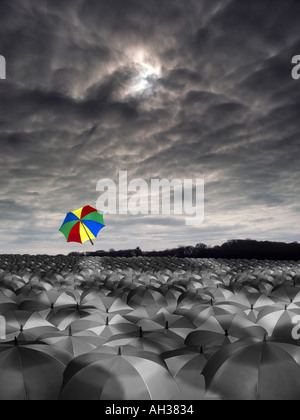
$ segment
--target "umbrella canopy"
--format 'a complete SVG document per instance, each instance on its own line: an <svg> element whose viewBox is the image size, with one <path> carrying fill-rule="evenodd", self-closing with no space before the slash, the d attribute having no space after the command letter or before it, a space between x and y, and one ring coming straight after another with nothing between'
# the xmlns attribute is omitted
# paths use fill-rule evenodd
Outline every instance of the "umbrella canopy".
<svg viewBox="0 0 300 420"><path fill-rule="evenodd" d="M89 321L90 323L88 330L94 332L99 336L104 339L108 339L115 336L120 334L131 333L136 333L140 330L138 326L125 319L121 315L116 315L109 319L108 316L103 323ZM82 320L82 326L85 320Z"/></svg>
<svg viewBox="0 0 300 420"><path fill-rule="evenodd" d="M253 343L248 343L240 342L225 347L214 354L208 362L203 371L206 381L208 392L208 396L229 400L300 400L300 348L296 346L288 344L267 342Z"/></svg>
<svg viewBox="0 0 300 420"><path fill-rule="evenodd" d="M64 381L60 399L66 400L170 400L177 397L180 392L178 386L168 370L165 363L161 360L159 356L149 352L140 352L133 349L128 349L118 350L102 347L94 352L74 359L68 366L64 375Z"/></svg>
<svg viewBox="0 0 300 420"><path fill-rule="evenodd" d="M213 316L218 317L216 316L229 315L238 315L243 316L244 314L242 310L233 304L227 304L227 302L217 303L216 304L212 299L210 304L204 304L200 305L198 304L188 310L186 309L178 309L176 312L184 315L192 321L195 325L197 327L203 324L209 317Z"/></svg>
<svg viewBox="0 0 300 420"><path fill-rule="evenodd" d="M160 333L144 332L141 327L138 333L130 333L113 336L108 340L105 346L112 347L128 346L129 345L136 348L140 350L149 351L157 354L161 354L168 351L177 349L183 345L184 341L178 337L178 339L171 338L166 335Z"/></svg>
<svg viewBox="0 0 300 420"><path fill-rule="evenodd" d="M287 305L281 304L277 304L277 305L269 307L264 308L259 314L257 320L257 324L263 327L268 333L268 335L274 338L286 340L293 341L292 336L292 331L295 325L293 321L295 317L300 315L300 307L294 304Z"/></svg>
<svg viewBox="0 0 300 420"><path fill-rule="evenodd" d="M33 295L33 296L23 301L20 307L21 310L34 311L42 311L48 309L56 309L64 307L73 306L71 305L77 304L75 298L64 292L55 290L49 291L44 291L37 295Z"/></svg>
<svg viewBox="0 0 300 420"><path fill-rule="evenodd" d="M84 207L79 209L68 213L60 229L59 229L63 234L68 242L74 242L82 244L87 241L90 241L93 245L92 239L95 239L99 233L105 226L103 218L103 213L98 212L96 209L89 206Z"/></svg>
<svg viewBox="0 0 300 420"><path fill-rule="evenodd" d="M123 314L131 312L133 309L125 303L122 299L114 297L110 297L102 294L100 296L95 290L90 292L84 292L81 297L80 305L84 308L85 306L92 307L106 313L114 313Z"/></svg>
<svg viewBox="0 0 300 420"><path fill-rule="evenodd" d="M263 338L266 334L266 330L263 328L258 326L246 319L238 316L230 315L222 315L224 316L211 317L204 323L194 331L187 336L186 343L189 346L203 347L208 346L210 347L215 346L222 346L227 344L236 342L242 339L249 338Z"/></svg>
<svg viewBox="0 0 300 420"><path fill-rule="evenodd" d="M181 392L180 396L176 398L179 400L203 400L205 396L205 378L201 374L207 362L206 358L203 351L197 351L192 348L185 347L184 348L162 354L162 358L166 363L170 372L175 379Z"/></svg>
<svg viewBox="0 0 300 420"><path fill-rule="evenodd" d="M275 288L273 292L270 295L271 298L276 298L279 302L286 303L292 303L296 304L300 307L300 291L298 287L284 287L280 286L276 288Z"/></svg>
<svg viewBox="0 0 300 420"><path fill-rule="evenodd" d="M185 292L179 297L178 302L178 307L181 309L186 309L188 310L192 308L197 303L198 305L207 304L207 302L210 302L213 297L212 295L207 296L209 295L204 296L199 294L197 289L193 289L186 292Z"/></svg>
<svg viewBox="0 0 300 420"><path fill-rule="evenodd" d="M18 308L18 306L16 302L5 294L4 292L0 291L0 313L3 314L11 310L17 310Z"/></svg>
<svg viewBox="0 0 300 420"><path fill-rule="evenodd" d="M85 307L81 307L78 303L76 306L63 308L57 310L57 312L50 311L47 317L48 321L59 329L64 331L73 321L87 317L92 314L95 310L92 308Z"/></svg>
<svg viewBox="0 0 300 420"><path fill-rule="evenodd" d="M132 311L127 314L123 315L125 319L135 323L142 319L151 319L157 315L161 310L161 308L159 307L152 307L150 306L146 307L142 306Z"/></svg>
<svg viewBox="0 0 300 420"><path fill-rule="evenodd" d="M51 334L46 334L41 336L38 340L46 344L63 349L67 351L74 357L84 354L89 353L104 344L106 340L100 338L94 333L90 331L80 332L73 332L71 326L65 331L63 331Z"/></svg>
<svg viewBox="0 0 300 420"><path fill-rule="evenodd" d="M259 311L267 306L271 306L276 304L275 303L271 298L259 293L239 293L239 294L228 300L227 303L230 304L235 305L245 311L248 310L255 310Z"/></svg>
<svg viewBox="0 0 300 420"><path fill-rule="evenodd" d="M147 318L137 322L138 326L142 327L143 331L162 331L166 329L176 338L178 336L184 339L188 336L187 335L195 329L195 325L187 318L182 316L163 313L161 313L151 320Z"/></svg>
<svg viewBox="0 0 300 420"><path fill-rule="evenodd" d="M63 373L68 363L72 360L72 356L63 350L53 348L49 346L32 344L28 345L20 345L16 339L14 343L4 344L0 344L0 400L57 400L59 395L63 380Z"/></svg>
<svg viewBox="0 0 300 420"><path fill-rule="evenodd" d="M127 300L128 305L134 308L138 308L141 306L161 307L160 308L168 306L168 302L162 292L158 289L148 287L144 286L141 286L136 289L132 290L129 294Z"/></svg>
<svg viewBox="0 0 300 420"><path fill-rule="evenodd" d="M57 328L56 328L46 320L39 314L26 311L10 311L5 314L6 328L6 341L12 340L17 336L20 340L29 341L35 341L41 334L57 332Z"/></svg>

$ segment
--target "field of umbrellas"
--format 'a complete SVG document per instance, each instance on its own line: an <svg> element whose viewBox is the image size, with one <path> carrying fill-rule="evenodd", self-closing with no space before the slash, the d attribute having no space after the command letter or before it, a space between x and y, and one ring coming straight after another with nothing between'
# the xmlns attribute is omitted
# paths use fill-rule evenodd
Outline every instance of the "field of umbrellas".
<svg viewBox="0 0 300 420"><path fill-rule="evenodd" d="M300 262L285 261L227 260L159 258L131 258L0 255L0 400L7 400L206 400L300 400L300 342L295 335L300 319Z"/></svg>

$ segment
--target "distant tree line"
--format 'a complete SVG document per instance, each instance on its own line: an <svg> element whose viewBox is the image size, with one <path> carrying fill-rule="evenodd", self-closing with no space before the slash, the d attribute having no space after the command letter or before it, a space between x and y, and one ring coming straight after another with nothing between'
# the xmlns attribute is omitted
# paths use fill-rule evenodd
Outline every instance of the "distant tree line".
<svg viewBox="0 0 300 420"><path fill-rule="evenodd" d="M203 258L226 259L246 259L269 260L289 260L300 261L300 244L296 242L292 243L273 242L267 241L260 242L253 240L230 240L220 246L216 246L212 247L202 243L200 243L195 246L179 246L173 249L167 249L163 251L142 251L140 247L133 249L116 251L113 248L108 251L101 250L93 252L81 253L74 252L68 255L74 256L125 257L125 258L136 257L166 257L189 258Z"/></svg>

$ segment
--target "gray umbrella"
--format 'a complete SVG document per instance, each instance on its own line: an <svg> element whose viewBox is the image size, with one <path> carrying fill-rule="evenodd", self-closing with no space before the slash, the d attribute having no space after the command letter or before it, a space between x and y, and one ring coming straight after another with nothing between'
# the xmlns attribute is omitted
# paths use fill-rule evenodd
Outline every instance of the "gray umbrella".
<svg viewBox="0 0 300 420"><path fill-rule="evenodd" d="M206 381L208 392L208 397L216 397L227 400L300 400L300 348L294 345L268 342L266 340L263 342L241 342L229 345L220 350L211 357L203 371Z"/></svg>
<svg viewBox="0 0 300 420"><path fill-rule="evenodd" d="M68 366L65 372L63 387L60 399L63 400L170 400L177 397L180 392L174 379L169 372L166 365L158 355L148 352L141 352L131 348L122 350L102 347L89 354L82 355L73 360Z"/></svg>
<svg viewBox="0 0 300 420"><path fill-rule="evenodd" d="M14 343L4 344L0 344L0 400L57 400L59 395L63 379L63 373L67 364L71 361L72 357L70 354L63 350L51 347L46 345L32 344L20 345L16 339Z"/></svg>

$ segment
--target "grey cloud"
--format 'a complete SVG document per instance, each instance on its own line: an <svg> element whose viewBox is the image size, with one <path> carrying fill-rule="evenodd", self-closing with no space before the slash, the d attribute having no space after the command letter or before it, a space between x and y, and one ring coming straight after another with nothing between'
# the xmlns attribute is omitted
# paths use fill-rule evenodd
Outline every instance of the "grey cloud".
<svg viewBox="0 0 300 420"><path fill-rule="evenodd" d="M130 178L206 178L206 222L193 230L172 217L108 217L108 226L99 239L99 248L141 247L147 249L202 242L215 244L234 237L254 237L258 239L297 240L294 226L299 214L299 139L300 135L298 85L291 77L291 57L300 53L300 37L298 33L299 1L255 0L250 2L215 0L164 1L116 0L45 0L38 2L31 0L3 1L0 5L0 52L8 59L7 80L0 84L0 173L1 179L0 206L2 210L0 251L7 250L7 239L11 250L25 250L27 242L32 253L40 247L54 253L88 249L65 243L57 230L66 212L88 203L95 206L98 195L96 185L100 178L117 179L119 170L128 170ZM15 239L5 228L5 216L15 222ZM144 88L135 90L134 83L140 77L145 84ZM29 230L27 223L29 216L32 222ZM146 76L140 75L144 65Z"/></svg>

